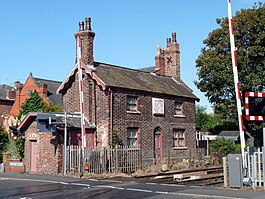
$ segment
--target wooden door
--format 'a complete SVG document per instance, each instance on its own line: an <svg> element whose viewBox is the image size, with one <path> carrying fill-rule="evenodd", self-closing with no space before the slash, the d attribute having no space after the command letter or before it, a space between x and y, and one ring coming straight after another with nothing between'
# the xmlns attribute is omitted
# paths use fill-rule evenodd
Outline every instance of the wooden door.
<svg viewBox="0 0 265 199"><path fill-rule="evenodd" d="M157 164L162 162L162 135L161 130L162 129L159 128L155 129L154 134L154 153L155 163Z"/></svg>
<svg viewBox="0 0 265 199"><path fill-rule="evenodd" d="M31 141L30 142L30 173L36 173L37 171L37 160L36 162L37 158L37 141L35 140Z"/></svg>

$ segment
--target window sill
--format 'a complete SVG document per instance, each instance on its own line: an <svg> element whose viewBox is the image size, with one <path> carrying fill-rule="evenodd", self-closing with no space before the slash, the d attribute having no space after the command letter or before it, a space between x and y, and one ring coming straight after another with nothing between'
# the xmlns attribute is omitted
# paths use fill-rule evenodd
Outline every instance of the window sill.
<svg viewBox="0 0 265 199"><path fill-rule="evenodd" d="M139 111L125 111L129 114L138 114L138 115L142 113Z"/></svg>
<svg viewBox="0 0 265 199"><path fill-rule="evenodd" d="M174 150L187 150L187 147L173 147Z"/></svg>
<svg viewBox="0 0 265 199"><path fill-rule="evenodd" d="M185 118L187 116L183 115L174 115L175 118Z"/></svg>

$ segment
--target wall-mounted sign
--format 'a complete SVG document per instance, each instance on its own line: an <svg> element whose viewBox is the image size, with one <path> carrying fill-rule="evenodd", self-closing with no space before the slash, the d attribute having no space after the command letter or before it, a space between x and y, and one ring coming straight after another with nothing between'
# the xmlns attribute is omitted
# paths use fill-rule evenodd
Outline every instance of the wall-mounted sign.
<svg viewBox="0 0 265 199"><path fill-rule="evenodd" d="M164 99L156 98L152 98L152 111L153 115L158 114L164 114Z"/></svg>

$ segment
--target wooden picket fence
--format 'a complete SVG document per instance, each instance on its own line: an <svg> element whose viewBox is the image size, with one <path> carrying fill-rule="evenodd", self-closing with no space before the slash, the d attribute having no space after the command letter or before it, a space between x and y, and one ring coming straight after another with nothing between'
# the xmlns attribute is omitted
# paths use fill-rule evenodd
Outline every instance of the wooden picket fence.
<svg viewBox="0 0 265 199"><path fill-rule="evenodd" d="M67 168L67 172L76 173L81 173L81 165L84 166L85 172L98 174L107 173L116 173L120 172L125 173L131 173L143 168L142 167L142 151L140 147L117 146L113 147L97 148L89 148L85 149L84 154L84 158L81 158L82 154L81 153L81 146L67 146L67 162L66 166Z"/></svg>

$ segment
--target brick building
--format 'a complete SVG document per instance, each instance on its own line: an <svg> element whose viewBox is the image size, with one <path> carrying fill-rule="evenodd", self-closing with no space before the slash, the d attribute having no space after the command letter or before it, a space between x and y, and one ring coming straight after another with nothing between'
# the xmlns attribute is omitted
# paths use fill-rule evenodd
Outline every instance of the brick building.
<svg viewBox="0 0 265 199"><path fill-rule="evenodd" d="M199 100L188 87L180 78L180 54L179 45L176 39L176 33L172 33L172 38L165 39L167 44L166 48L157 47L157 54L155 57L155 67L146 68L141 70L137 70L109 64L94 61L93 49L95 33L92 31L90 18L86 18L85 22L80 22L78 32L74 35L81 38L81 47L83 78L84 103L85 117L90 124L96 128L89 130L93 132L94 142L90 145L95 146L109 146L112 142L112 136L113 132L117 132L119 137L119 144L130 145L138 145L142 146L144 157L146 161L153 162L161 162L169 150L172 157L187 157L190 150L194 151L196 146L195 135L195 101ZM69 112L80 112L78 74L78 65L75 66L58 89L57 92L62 94L64 111Z"/></svg>
<svg viewBox="0 0 265 199"><path fill-rule="evenodd" d="M0 86L0 124L1 128L3 126L3 122L4 120L8 115L15 101L15 88L11 86L3 84L1 85Z"/></svg>
<svg viewBox="0 0 265 199"><path fill-rule="evenodd" d="M15 101L9 113L9 117L11 116L16 117L18 116L21 109L21 105L26 101L26 99L30 98L30 94L33 90L34 91L38 92L40 96L45 102L57 104L62 106L62 96L56 94L56 91L61 83L61 82L57 81L49 80L33 77L33 76L31 72L24 85L23 86L20 82L16 82L16 89L15 93L16 97Z"/></svg>

